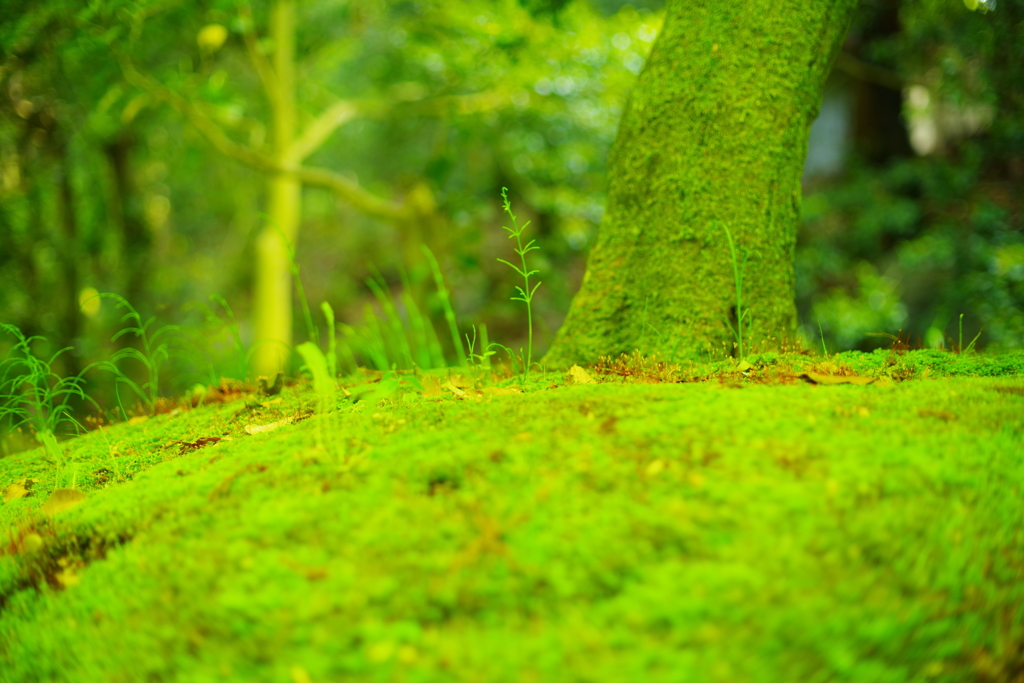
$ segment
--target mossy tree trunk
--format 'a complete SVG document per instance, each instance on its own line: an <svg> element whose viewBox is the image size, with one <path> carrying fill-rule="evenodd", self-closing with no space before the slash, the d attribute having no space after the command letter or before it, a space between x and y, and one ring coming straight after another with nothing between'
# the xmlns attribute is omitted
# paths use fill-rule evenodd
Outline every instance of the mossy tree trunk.
<svg viewBox="0 0 1024 683"><path fill-rule="evenodd" d="M857 0L742 0L727 3L689 0L669 0L663 28L626 107L609 161L608 204L582 285L544 363L553 368L639 349L643 354L684 359L735 351L731 326L738 325L736 283L725 228L730 230L740 261L750 253L742 284L743 306L751 311L748 332L761 348L793 338L796 327L793 256L801 202L800 181L810 126L819 111L823 85L849 26Z"/></svg>

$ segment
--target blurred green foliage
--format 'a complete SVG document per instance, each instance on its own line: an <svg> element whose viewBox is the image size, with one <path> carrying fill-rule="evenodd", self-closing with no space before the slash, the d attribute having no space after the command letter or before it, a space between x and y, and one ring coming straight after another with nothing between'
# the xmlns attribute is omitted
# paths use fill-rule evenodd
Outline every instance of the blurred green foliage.
<svg viewBox="0 0 1024 683"><path fill-rule="evenodd" d="M5 160L0 191L1 277L21 286L0 291L0 317L59 343L73 344L81 358L102 357L117 315L108 305L92 317L80 314L79 293L85 288L123 293L141 310L196 331L204 324L200 303L214 293L229 301L247 338L255 231L264 199L262 175L215 152L180 114L127 82L118 59L128 60L143 74L196 105L238 143L259 150L269 145L265 102L241 35L250 20L265 35L269 3L254 3L249 14L230 1L181 4L108 1L81 4L66 2L33 3L0 19L0 48L3 52L0 142ZM361 114L336 132L309 162L347 175L378 196L397 199L426 180L437 204L438 226L419 226L426 240L431 229L462 325L484 320L510 343L525 335L509 295L515 274L504 272L494 258L504 252L499 189L504 184L529 204L551 289L537 303L544 346L582 277L582 254L601 216L605 158L625 96L658 30L659 16L618 3L577 3L547 7L509 2L306 2L298 4L299 105L304 121L342 99L356 103ZM396 226L359 213L325 190L307 188L297 253L310 302L331 301L342 323L359 321L374 295L362 285L375 265L398 296L401 266L409 268L413 289L430 298L427 265ZM182 366L176 372L192 380L206 372ZM436 318L442 303L435 297L423 303Z"/></svg>
<svg viewBox="0 0 1024 683"><path fill-rule="evenodd" d="M891 343L886 336L867 336L878 332L901 336L915 345L950 348L959 343L958 319L964 313L964 334L969 340L981 330L980 345L992 348L1019 348L1024 341L1024 222L1020 188L1024 186L1024 91L1019 82L1019 65L1024 62L1024 3L1014 0L998 2L927 0L916 2L863 4L846 46L862 62L836 72L833 87L853 89L853 109L872 102L849 84L858 76L876 82L876 88L903 90L903 108L891 119L866 118L875 128L902 129L903 146L890 135L886 146L859 144L855 112L854 139L846 168L832 179L810 179L806 186L802 228L797 251L797 295L805 338L817 339L820 326L830 347L869 349ZM876 143L883 137L877 132L860 136Z"/></svg>
<svg viewBox="0 0 1024 683"><path fill-rule="evenodd" d="M303 220L296 250L309 303L331 302L341 326L362 324L367 306L380 306L364 282L379 268L382 292L399 302L410 292L429 319L443 323L443 306L418 247L428 242L440 261L462 333L484 322L491 339L517 349L527 341L521 313L510 299L516 276L495 260L508 250L501 224L500 188L505 185L536 233L539 276L545 282L534 303L537 352L545 351L583 275L586 252L602 216L606 158L624 102L660 27L660 2L539 1L331 0L298 3L297 41L300 129L324 110L346 100L359 110L309 158L309 163L349 177L376 196L395 202L427 186L434 209L430 224L402 227L362 213L321 188L303 192ZM74 345L56 361L65 377L121 349L109 340L119 328L115 307L83 308L79 301L98 291L122 293L145 317L180 326L193 343L169 362L170 391L241 373L250 343L255 239L265 201L265 175L217 152L182 114L127 80L124 63L194 106L238 144L258 151L269 147L268 107L243 37L250 26L265 37L271 3L212 0L177 4L143 0L8 0L0 27L0 282L0 320L52 341L52 351ZM816 349L819 323L830 348L868 348L889 343L868 333L899 334L948 347L960 312L968 339L983 330L978 346L1015 347L1024 339L1024 248L1019 188L1024 182L1024 114L1013 66L1021 63L1021 0L993 3L925 0L863 5L838 68L834 86L852 91L850 108L888 111L857 88L886 82L897 109L873 129L894 132L895 143L854 134L841 173L807 180L803 224L796 253L798 302L805 334ZM916 86L931 96L923 113L982 111L982 124L950 134L929 155L919 156L906 144L911 117L903 97ZM230 304L214 314L204 307L213 294ZM263 37L255 50L269 55L274 47Z"/></svg>

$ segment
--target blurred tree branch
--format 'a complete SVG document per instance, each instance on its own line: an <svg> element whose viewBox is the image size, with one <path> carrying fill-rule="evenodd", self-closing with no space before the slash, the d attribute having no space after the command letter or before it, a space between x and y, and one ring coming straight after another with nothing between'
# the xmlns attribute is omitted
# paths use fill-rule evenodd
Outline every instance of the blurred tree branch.
<svg viewBox="0 0 1024 683"><path fill-rule="evenodd" d="M263 54L258 43L258 37L254 30L254 20L248 3L243 3L239 8L240 24L244 27L242 33L249 59L254 68L273 107L283 107L286 97L282 90L281 83L269 62Z"/></svg>
<svg viewBox="0 0 1024 683"><path fill-rule="evenodd" d="M127 56L119 53L118 58L127 81L169 105L185 117L210 144L224 155L261 171L272 173L289 173L305 183L331 190L355 208L371 216L386 219L402 219L410 212L405 206L383 199L364 189L355 181L339 173L327 169L304 166L298 163L282 163L267 155L232 140L216 122L195 103L152 78L141 73ZM342 101L325 111L296 141L291 158L300 159L314 151L340 125L353 117L358 110L351 102Z"/></svg>
<svg viewBox="0 0 1024 683"><path fill-rule="evenodd" d="M348 100L341 100L325 110L304 129L294 143L292 151L298 161L304 159L319 148L338 128L355 118L361 112L358 104Z"/></svg>
<svg viewBox="0 0 1024 683"><path fill-rule="evenodd" d="M149 76L142 74L127 55L117 54L122 70L128 82L171 106L188 120L213 147L226 156L264 172L284 172L292 174L304 183L330 190L352 206L370 216L392 220L406 218L412 209L381 198L362 188L355 180L332 170L302 165L300 161L313 153L341 126L364 113L376 113L391 108L381 103L365 103L342 100L329 107L307 126L293 144L288 163L281 163L270 156L231 139L214 119L197 104ZM498 109L509 103L508 94L501 89L479 93L423 99L406 104L414 114L435 115L447 112L470 114Z"/></svg>
<svg viewBox="0 0 1024 683"><path fill-rule="evenodd" d="M497 109L510 104L511 100L509 93L504 89L496 89L464 95L447 95L411 102L409 106L411 113L423 115L437 115L445 113L468 114L480 113Z"/></svg>
<svg viewBox="0 0 1024 683"><path fill-rule="evenodd" d="M123 54L116 54L122 72L129 83L145 91L157 99L165 102L189 120L192 124L218 151L236 160L263 171L273 171L280 170L269 156L253 150L230 139L213 119L198 106L183 96L152 78L141 73L135 66L131 59Z"/></svg>

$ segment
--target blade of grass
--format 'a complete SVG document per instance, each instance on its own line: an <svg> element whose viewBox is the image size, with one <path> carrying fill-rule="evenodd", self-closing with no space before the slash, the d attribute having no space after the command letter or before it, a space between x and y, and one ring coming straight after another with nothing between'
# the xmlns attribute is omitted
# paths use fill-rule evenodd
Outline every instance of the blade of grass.
<svg viewBox="0 0 1024 683"><path fill-rule="evenodd" d="M460 366L465 367L468 363L462 341L459 335L455 315L451 305L449 293L445 285L439 265L432 251L425 245L421 245L421 249L429 261L435 281L439 297L442 303L444 313L449 329Z"/></svg>
<svg viewBox="0 0 1024 683"><path fill-rule="evenodd" d="M370 266L373 277L367 278L366 283L373 293L379 303L384 314L390 341L396 351L394 358L399 367L403 369L409 369L413 367L413 361L412 350L409 344L403 323L389 294L385 294L386 282L374 266Z"/></svg>
<svg viewBox="0 0 1024 683"><path fill-rule="evenodd" d="M326 357L330 377L337 378L337 349L335 329L335 319L332 307L326 301L321 303L321 308L327 322L328 330L328 353Z"/></svg>
<svg viewBox="0 0 1024 683"><path fill-rule="evenodd" d="M402 294L402 300L405 306L416 345L417 364L422 368L437 368L446 366L444 357L433 326L427 318L422 314L411 293L412 291L407 272L401 267L400 274L403 287Z"/></svg>

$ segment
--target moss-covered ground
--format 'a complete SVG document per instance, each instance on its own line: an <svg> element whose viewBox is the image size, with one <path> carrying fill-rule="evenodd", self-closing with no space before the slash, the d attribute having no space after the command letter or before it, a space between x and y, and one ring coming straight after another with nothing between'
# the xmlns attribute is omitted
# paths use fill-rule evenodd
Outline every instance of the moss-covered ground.
<svg viewBox="0 0 1024 683"><path fill-rule="evenodd" d="M741 372L726 363L678 370L637 359L587 369L587 374L550 374L485 382L478 392L469 378L406 384L386 398L342 399L328 409L302 381L269 398L254 393L216 394L230 400L103 428L63 443L66 462L49 462L41 448L1 458L0 681L282 681L516 681L801 681L1020 681L1024 655L1024 354L991 357L924 352L756 357ZM353 395L375 376L344 381Z"/></svg>

